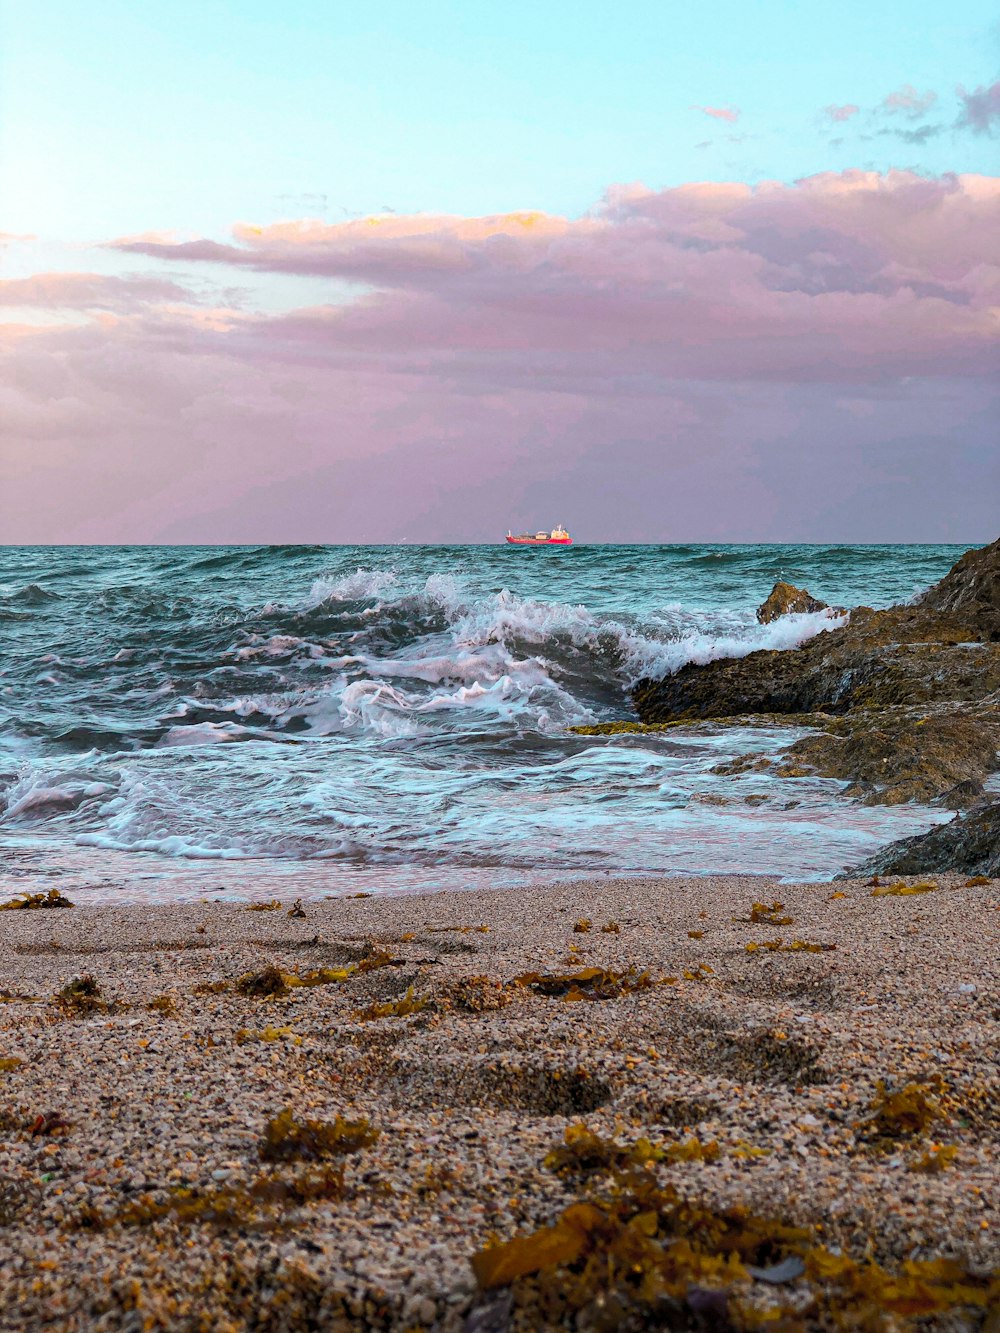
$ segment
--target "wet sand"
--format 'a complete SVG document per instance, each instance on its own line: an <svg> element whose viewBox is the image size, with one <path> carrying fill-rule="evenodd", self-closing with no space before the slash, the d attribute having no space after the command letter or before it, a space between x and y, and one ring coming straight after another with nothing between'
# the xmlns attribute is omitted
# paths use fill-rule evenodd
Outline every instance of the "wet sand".
<svg viewBox="0 0 1000 1333"><path fill-rule="evenodd" d="M775 1284L733 1267L714 1278L707 1264L648 1309L598 1289L568 1305L534 1274L482 1291L469 1258L492 1241L531 1234L580 1200L621 1198L623 1177L596 1162L557 1170L543 1160L579 1122L626 1150L644 1137L654 1148L642 1178L716 1214L734 1204L809 1233L796 1252L841 1255L896 1275L904 1264L951 1257L973 1296L947 1298L921 1327L979 1328L987 1314L986 1276L1000 1261L997 1040L1000 1012L1000 881L965 888L965 877L938 876L935 891L877 896L867 883L779 885L756 877L591 881L535 890L309 900L291 917L292 891L270 912L208 901L165 907L94 906L0 913L0 1254L0 1329L423 1329L749 1327L762 1310L785 1309L783 1328L821 1328L841 1296L808 1257L805 1272ZM339 1156L335 1133L272 1134L277 1161L261 1158L268 1124L288 1109L297 1123L368 1120L378 1140ZM875 1114L879 1079L891 1093L917 1084L927 1124ZM271 968L293 980L283 995L240 994L238 979ZM577 974L599 967L606 975L558 995L559 983L510 983L523 974ZM89 974L100 994L58 1004L60 988ZM749 921L754 902L778 901L791 922ZM879 1294L868 1327L907 1327L905 1315L881 1310Z"/></svg>

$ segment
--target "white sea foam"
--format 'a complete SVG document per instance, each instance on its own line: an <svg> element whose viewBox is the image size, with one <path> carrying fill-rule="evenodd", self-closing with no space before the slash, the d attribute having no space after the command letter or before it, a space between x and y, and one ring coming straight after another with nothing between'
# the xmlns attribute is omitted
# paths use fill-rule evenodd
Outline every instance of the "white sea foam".
<svg viewBox="0 0 1000 1333"><path fill-rule="evenodd" d="M139 852L153 852L172 857L200 859L241 860L255 854L232 848L217 848L191 843L179 835L168 835L161 838L139 838L132 840L124 839L101 833L85 833L75 836L76 845L122 851Z"/></svg>
<svg viewBox="0 0 1000 1333"><path fill-rule="evenodd" d="M452 575L431 575L418 595L446 614L447 631L415 637L398 657L360 652L324 658L323 665L337 674L325 691L288 698L282 705L281 720L304 717L314 737L356 728L387 739L425 734L432 713L442 721L470 709L522 727L544 732L594 719L587 691L610 697L644 677L670 674L686 664L743 656L763 648L790 649L845 621L831 612L789 616L762 627L749 612L697 611L668 603L641 626L596 616L584 605L524 598L507 590L470 600ZM388 586L385 571L359 570L338 582L341 593L376 595ZM399 600L368 609L403 620L414 611L412 596L402 589ZM439 686L458 683L458 690L421 691L419 685ZM268 642L284 650L295 641L285 636ZM517 649L529 645L543 650L526 656ZM357 631L349 637L364 641Z"/></svg>
<svg viewBox="0 0 1000 1333"><path fill-rule="evenodd" d="M275 635L264 641L258 639L236 650L233 655L238 661L248 661L262 657L276 658L291 655L301 648L310 658L319 658L325 655L325 649L320 645L295 635Z"/></svg>
<svg viewBox="0 0 1000 1333"><path fill-rule="evenodd" d="M491 598L485 599L468 608L459 608L451 627L457 645L469 647L497 642L508 644L513 640L534 643L543 643L556 636L564 636L577 645L593 642L599 624L584 605L571 606L559 603L525 599L504 590Z"/></svg>
<svg viewBox="0 0 1000 1333"><path fill-rule="evenodd" d="M45 818L55 811L72 810L85 801L95 798L113 790L109 784L95 781L87 775L63 774L46 774L28 768L5 794L6 804L3 814L4 821L13 821L28 815Z"/></svg>
<svg viewBox="0 0 1000 1333"><path fill-rule="evenodd" d="M386 658L362 655L334 659L330 664L340 668L351 666L360 667L374 677L407 678L433 683L456 680L469 682L496 681L502 676L516 675L525 684L546 682L548 678L544 665L536 659L514 659L499 645L490 645L477 652L458 647L454 654L440 653L426 657Z"/></svg>
<svg viewBox="0 0 1000 1333"><path fill-rule="evenodd" d="M419 735L420 727L413 718L406 716L411 710L411 704L404 694L385 683L363 679L346 686L340 696L339 711L344 727L358 726L386 738Z"/></svg>
<svg viewBox="0 0 1000 1333"><path fill-rule="evenodd" d="M622 651L622 665L627 684L631 685L641 678L655 678L673 674L687 664L703 665L711 661L740 658L761 650L788 650L796 648L818 635L846 624L848 616L825 611L787 615L767 625L749 623L739 632L714 634L695 630L673 640L660 640L616 626Z"/></svg>
<svg viewBox="0 0 1000 1333"><path fill-rule="evenodd" d="M185 747L194 747L227 743L238 741L265 740L289 743L289 738L277 732L245 727L231 722L203 722L170 728L156 743L156 748Z"/></svg>
<svg viewBox="0 0 1000 1333"><path fill-rule="evenodd" d="M331 601L336 602L361 601L379 597L384 592L397 584L397 575L392 571L357 568L352 574L333 579L323 578L316 579L311 586L310 598L314 606Z"/></svg>

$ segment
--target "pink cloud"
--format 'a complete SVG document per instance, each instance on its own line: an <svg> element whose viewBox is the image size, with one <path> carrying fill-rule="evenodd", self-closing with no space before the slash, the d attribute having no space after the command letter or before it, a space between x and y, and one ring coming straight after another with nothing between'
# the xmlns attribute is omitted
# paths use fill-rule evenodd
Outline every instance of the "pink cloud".
<svg viewBox="0 0 1000 1333"><path fill-rule="evenodd" d="M730 123L735 123L739 119L741 112L739 109L731 107L724 107L700 106L690 108L700 111L707 116L719 120Z"/></svg>
<svg viewBox="0 0 1000 1333"><path fill-rule="evenodd" d="M838 123L843 123L859 113L860 108L854 104L849 104L837 105L833 104L824 108L824 113L829 120Z"/></svg>
<svg viewBox="0 0 1000 1333"><path fill-rule="evenodd" d="M587 216L574 220L532 213L470 219L427 215L397 216L331 224L317 222L235 227L234 242L119 243L120 248L165 260L187 260L194 252L223 266L353 279L382 293L330 311L330 319L352 322L402 318L440 306L471 315L500 303L510 314L540 302L551 319L564 302L590 302L625 312L635 283L645 307L655 306L657 294L687 283L692 317L703 309L714 283L742 275L749 303L760 316L782 320L781 293L797 291L818 298L836 293L884 297L936 283L939 296L962 306L974 306L988 266L1000 260L996 231L1000 198L998 178L969 176L932 179L905 172L824 173L789 186L770 181L754 189L742 184L709 183L653 192L639 186L617 187Z"/></svg>
<svg viewBox="0 0 1000 1333"><path fill-rule="evenodd" d="M961 86L958 91L962 106L958 123L959 127L970 128L976 133L991 134L995 125L1000 124L1000 80L987 87L980 87L972 92L967 92Z"/></svg>
<svg viewBox="0 0 1000 1333"><path fill-rule="evenodd" d="M177 300L190 302L194 299L189 290L174 282L145 276L124 277L89 273L45 273L20 279L0 280L0 307L31 307L47 310L74 309L91 309L128 310L152 303Z"/></svg>
<svg viewBox="0 0 1000 1333"><path fill-rule="evenodd" d="M988 377L995 371L1000 270L1000 179L852 171L783 184L698 183L661 191L619 185L579 220L529 212L482 218L425 215L236 227L229 242L131 238L116 248L163 262L208 259L225 282L235 270L301 274L316 281L312 306L258 316L183 300L159 277L129 276L117 290L92 275L38 275L8 303L73 304L87 320L31 333L0 325L0 411L5 421L0 539L359 540L466 537L509 522L529 498L560 492L596 531L610 514L603 497L621 495L611 536L684 535L697 516L703 536L793 536L804 504L827 505L849 458L842 490L874 522L885 458L906 472L907 440L923 440L928 523L934 496L947 496L959 524L987 494L995 462ZM329 279L357 282L357 295L329 304ZM796 466L814 479L812 493L787 481Z"/></svg>
<svg viewBox="0 0 1000 1333"><path fill-rule="evenodd" d="M882 109L891 114L901 114L910 119L916 119L924 115L937 100L937 94L930 90L920 95L911 84L906 84L885 97L881 104Z"/></svg>

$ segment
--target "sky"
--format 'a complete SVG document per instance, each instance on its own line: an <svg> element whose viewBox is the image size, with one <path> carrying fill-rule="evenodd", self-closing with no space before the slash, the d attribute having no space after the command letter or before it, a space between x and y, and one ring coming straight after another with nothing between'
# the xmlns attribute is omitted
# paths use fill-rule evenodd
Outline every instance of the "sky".
<svg viewBox="0 0 1000 1333"><path fill-rule="evenodd" d="M1000 29L993 4L847 0L836 6L640 3L383 1L376 7L314 2L0 0L0 542L494 541L507 531L564 523L583 541L988 541L1000 527L1000 394L997 387L1000 273Z"/></svg>

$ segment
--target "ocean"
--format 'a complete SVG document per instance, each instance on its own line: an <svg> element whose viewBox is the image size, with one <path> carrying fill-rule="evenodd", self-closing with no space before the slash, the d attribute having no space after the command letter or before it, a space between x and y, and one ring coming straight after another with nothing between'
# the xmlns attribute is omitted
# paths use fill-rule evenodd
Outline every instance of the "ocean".
<svg viewBox="0 0 1000 1333"><path fill-rule="evenodd" d="M579 545L566 549L489 546L27 547L0 549L0 886L8 890L62 885L80 901L155 901L188 898L518 886L558 877L746 872L794 880L828 877L884 844L951 816L938 808L861 806L833 779L714 774L714 767L750 750L774 751L805 733L803 729L702 724L655 735L582 736L571 727L632 716L628 689L638 678L765 647L789 650L840 623L823 612L758 626L754 612L779 577L833 604L883 606L910 599L944 574L965 548L959 546Z"/></svg>

